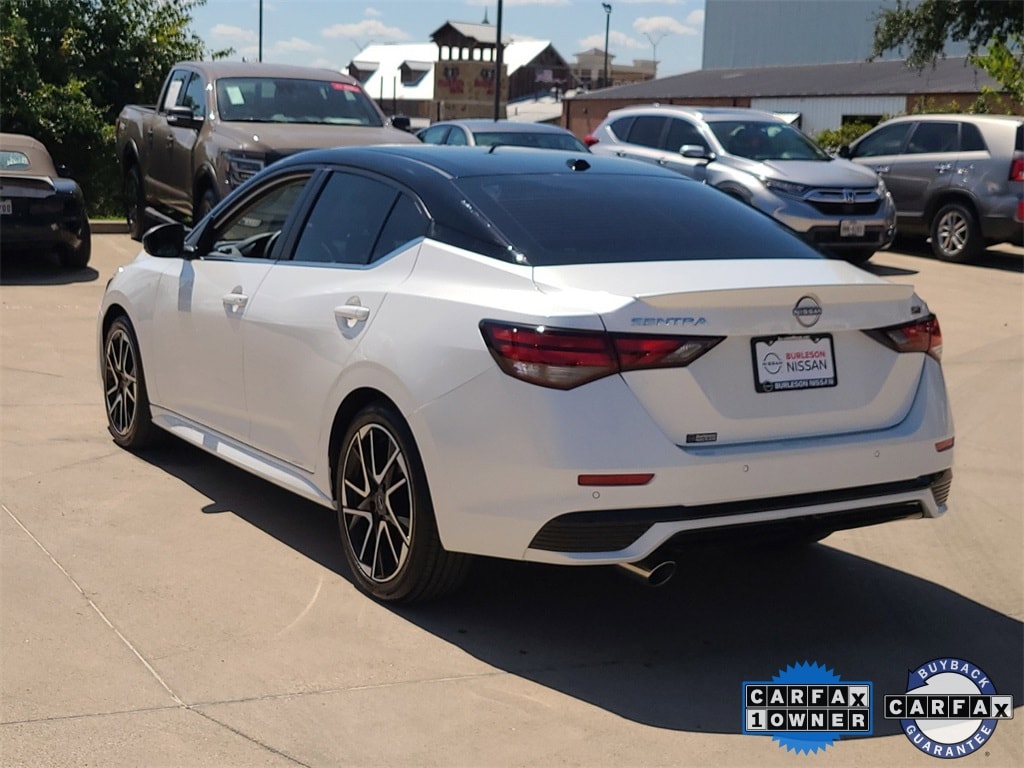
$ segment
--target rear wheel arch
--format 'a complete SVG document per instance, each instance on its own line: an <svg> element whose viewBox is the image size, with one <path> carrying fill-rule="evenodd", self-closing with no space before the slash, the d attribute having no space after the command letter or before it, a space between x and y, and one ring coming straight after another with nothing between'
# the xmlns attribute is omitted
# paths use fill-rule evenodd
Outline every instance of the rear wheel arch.
<svg viewBox="0 0 1024 768"><path fill-rule="evenodd" d="M959 204L964 206L974 215L976 220L978 220L978 208L976 202L972 196L965 192L957 190L946 190L939 194L929 201L925 214L925 226L930 231L932 221L939 210L948 204Z"/></svg>
<svg viewBox="0 0 1024 768"><path fill-rule="evenodd" d="M400 410L393 400L380 391L370 387L363 387L350 392L339 406L334 418L331 428L328 445L328 465L330 469L330 477L332 496L336 496L337 492L336 483L337 466L341 448L341 442L349 426L357 414L366 407L372 404L378 403L391 407L398 414Z"/></svg>

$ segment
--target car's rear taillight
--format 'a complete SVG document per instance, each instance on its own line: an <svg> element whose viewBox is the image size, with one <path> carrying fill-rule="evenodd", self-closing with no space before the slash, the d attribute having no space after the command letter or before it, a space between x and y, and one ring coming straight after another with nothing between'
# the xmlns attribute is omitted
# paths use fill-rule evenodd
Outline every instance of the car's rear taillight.
<svg viewBox="0 0 1024 768"><path fill-rule="evenodd" d="M1024 156L1015 156L1012 161L1009 176L1009 181L1024 181Z"/></svg>
<svg viewBox="0 0 1024 768"><path fill-rule="evenodd" d="M924 352L937 360L941 360L942 346L942 336L938 320L934 315L930 315L925 319L909 323L866 331L865 333L886 346L900 353L913 352Z"/></svg>
<svg viewBox="0 0 1024 768"><path fill-rule="evenodd" d="M570 389L599 378L617 373L642 369L686 366L722 341L724 337L678 336L650 336L634 334L614 334L598 331L585 331L529 325L517 325L491 321L482 321L480 327L485 343L501 369L509 375L537 385L561 389Z"/></svg>
<svg viewBox="0 0 1024 768"><path fill-rule="evenodd" d="M589 147L593 146L599 143L599 139L592 134L588 134L583 139L584 143Z"/></svg>

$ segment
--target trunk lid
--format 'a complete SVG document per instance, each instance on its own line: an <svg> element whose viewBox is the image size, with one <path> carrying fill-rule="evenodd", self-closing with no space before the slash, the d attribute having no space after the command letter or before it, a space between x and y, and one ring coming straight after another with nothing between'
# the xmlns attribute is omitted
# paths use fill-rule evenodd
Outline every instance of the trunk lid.
<svg viewBox="0 0 1024 768"><path fill-rule="evenodd" d="M838 260L750 260L580 265L536 268L533 277L540 291L573 294L575 303L589 302L610 332L652 335L693 335L726 337L723 341L687 367L632 371L622 375L627 384L665 434L677 444L729 444L775 440L887 428L899 423L907 414L915 396L924 361L924 354L898 354L861 332L925 318L929 311L910 286L890 283Z"/></svg>

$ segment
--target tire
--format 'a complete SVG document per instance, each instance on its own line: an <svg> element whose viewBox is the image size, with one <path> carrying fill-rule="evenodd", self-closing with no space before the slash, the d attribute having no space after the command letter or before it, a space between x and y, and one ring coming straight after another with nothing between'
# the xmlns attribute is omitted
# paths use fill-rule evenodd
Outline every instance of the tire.
<svg viewBox="0 0 1024 768"><path fill-rule="evenodd" d="M941 260L951 262L966 262L974 259L984 250L979 226L973 211L962 203L950 203L941 207L933 218L930 229L932 250L935 256Z"/></svg>
<svg viewBox="0 0 1024 768"><path fill-rule="evenodd" d="M123 192L126 218L130 236L133 240L140 241L148 228L148 221L145 211L146 204L142 179L138 165L131 165L125 174Z"/></svg>
<svg viewBox="0 0 1024 768"><path fill-rule="evenodd" d="M436 598L455 590L466 577L470 561L469 555L447 552L441 545L423 467L409 428L391 406L372 403L356 415L343 438L336 473L336 499L340 532L346 560L357 587L380 601L393 603L419 601Z"/></svg>
<svg viewBox="0 0 1024 768"><path fill-rule="evenodd" d="M104 404L109 431L117 445L133 451L155 444L157 430L152 421L144 374L137 340L130 322L123 315L113 321L105 336L103 351Z"/></svg>
<svg viewBox="0 0 1024 768"><path fill-rule="evenodd" d="M88 219L84 219L83 227L80 233L78 246L73 248L69 246L63 248L59 251L58 256L61 266L68 269L81 269L87 266L91 257L91 229Z"/></svg>
<svg viewBox="0 0 1024 768"><path fill-rule="evenodd" d="M206 187L194 201L193 223L193 227L209 214L219 201L217 194L212 188Z"/></svg>

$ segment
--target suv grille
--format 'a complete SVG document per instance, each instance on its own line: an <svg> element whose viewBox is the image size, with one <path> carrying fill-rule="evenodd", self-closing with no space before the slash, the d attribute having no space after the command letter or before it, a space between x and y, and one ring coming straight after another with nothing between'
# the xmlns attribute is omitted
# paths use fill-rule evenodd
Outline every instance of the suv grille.
<svg viewBox="0 0 1024 768"><path fill-rule="evenodd" d="M826 215L849 215L866 216L875 214L880 206L881 200L874 189L817 189L808 194L804 199L817 210Z"/></svg>

